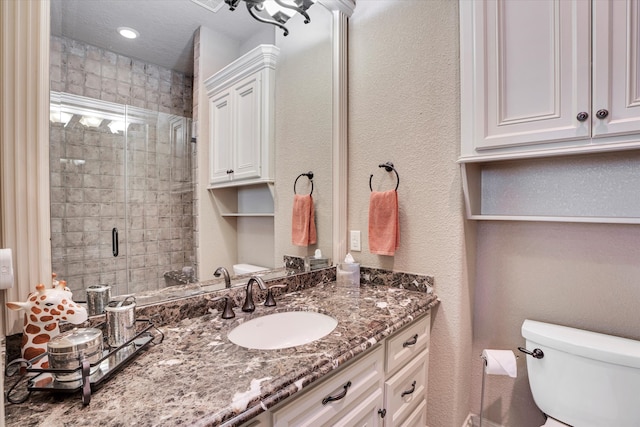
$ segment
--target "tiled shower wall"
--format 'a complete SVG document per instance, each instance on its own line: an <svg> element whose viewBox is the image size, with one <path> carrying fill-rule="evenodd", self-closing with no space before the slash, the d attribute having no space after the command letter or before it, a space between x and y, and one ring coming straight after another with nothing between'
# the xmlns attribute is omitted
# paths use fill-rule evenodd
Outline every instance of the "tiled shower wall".
<svg viewBox="0 0 640 427"><path fill-rule="evenodd" d="M65 38L51 37L51 90L136 107L128 110L146 110L137 115L145 117L145 123L130 123L127 133L126 150L124 134L112 134L105 125L96 130L80 125L76 116L66 127L52 123L50 165L51 171L52 258L53 270L68 283L77 299L84 298L83 290L90 285L104 283L114 286L114 294L134 292L164 287L164 271L178 270L195 262L192 170L192 144L186 139L175 145L166 129L180 117L192 118L192 77L170 70ZM111 231L114 226L119 230L120 256L113 257L111 245ZM128 171L125 176L124 163L125 157ZM80 158L84 163L72 161Z"/></svg>
<svg viewBox="0 0 640 427"><path fill-rule="evenodd" d="M51 91L64 92L146 109L192 118L192 94L193 78L178 72L117 54L103 49L66 38L51 36L50 69Z"/></svg>

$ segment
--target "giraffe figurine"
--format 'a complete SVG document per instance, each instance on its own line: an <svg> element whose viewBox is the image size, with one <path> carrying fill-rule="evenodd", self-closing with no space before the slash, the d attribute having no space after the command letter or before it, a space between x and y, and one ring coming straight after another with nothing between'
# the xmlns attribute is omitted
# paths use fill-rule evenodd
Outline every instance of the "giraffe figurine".
<svg viewBox="0 0 640 427"><path fill-rule="evenodd" d="M64 281L59 281L54 288L47 288L42 284L36 285L36 291L30 294L26 302L7 302L6 306L13 310L24 310L25 314L21 347L22 358L30 360L46 352L48 342L60 333L58 321L63 320L75 324L79 324L87 320L88 316L85 308L78 305L72 301L72 294ZM41 358L33 364L33 368L47 369L49 365L47 356Z"/></svg>

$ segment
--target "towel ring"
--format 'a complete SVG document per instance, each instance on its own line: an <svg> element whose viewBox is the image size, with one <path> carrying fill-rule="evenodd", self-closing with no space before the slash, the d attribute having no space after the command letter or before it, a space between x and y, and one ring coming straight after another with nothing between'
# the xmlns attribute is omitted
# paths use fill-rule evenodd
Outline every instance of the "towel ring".
<svg viewBox="0 0 640 427"><path fill-rule="evenodd" d="M388 172L395 172L395 173L397 180L397 184L395 188L396 192L399 186L399 176L397 171L394 167L393 163L391 162L385 162L387 163L377 165L380 168L384 168ZM372 186L372 182L373 174L370 175L369 186L371 191L373 192Z"/></svg>
<svg viewBox="0 0 640 427"><path fill-rule="evenodd" d="M306 176L309 180L311 184L311 190L309 194L311 195L313 192L314 186L313 181L314 173L311 171L307 172L309 173L303 173L299 175L298 176L294 182L294 194L298 194L296 192L296 185L299 178L303 176Z"/></svg>

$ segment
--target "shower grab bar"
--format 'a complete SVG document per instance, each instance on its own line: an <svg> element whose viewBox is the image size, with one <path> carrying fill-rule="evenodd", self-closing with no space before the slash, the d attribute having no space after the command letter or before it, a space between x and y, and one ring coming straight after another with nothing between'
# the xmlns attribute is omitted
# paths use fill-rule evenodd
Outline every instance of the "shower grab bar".
<svg viewBox="0 0 640 427"><path fill-rule="evenodd" d="M118 236L118 229L114 227L112 230L112 252L114 257L117 257L119 253Z"/></svg>

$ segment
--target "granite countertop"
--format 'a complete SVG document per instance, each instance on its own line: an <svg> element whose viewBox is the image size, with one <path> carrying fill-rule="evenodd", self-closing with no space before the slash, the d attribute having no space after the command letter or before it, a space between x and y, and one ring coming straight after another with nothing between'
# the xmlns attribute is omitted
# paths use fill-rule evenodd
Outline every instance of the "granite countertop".
<svg viewBox="0 0 640 427"><path fill-rule="evenodd" d="M374 345L385 337L424 314L438 302L433 293L411 291L395 287L368 285L349 292L337 287L334 281L276 296L278 306L269 308L257 303L255 313L243 313L238 307L238 295L234 298L236 318L227 320L221 319L219 309L209 308L209 313L160 327L166 337L161 344L149 346L137 357L92 394L90 405L83 407L79 393L72 394L59 401L52 393L34 392L27 402L18 405L6 404L6 426L130 425L153 426L191 425L196 426L239 425L302 389ZM271 313L292 310L315 311L331 315L338 320L338 325L332 333L310 344L279 350L250 350L235 345L227 339L227 332L245 320ZM196 304L209 303L222 293L210 293L191 298Z"/></svg>

